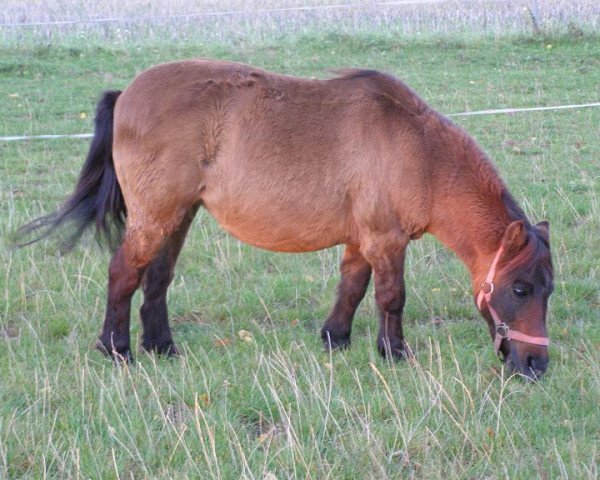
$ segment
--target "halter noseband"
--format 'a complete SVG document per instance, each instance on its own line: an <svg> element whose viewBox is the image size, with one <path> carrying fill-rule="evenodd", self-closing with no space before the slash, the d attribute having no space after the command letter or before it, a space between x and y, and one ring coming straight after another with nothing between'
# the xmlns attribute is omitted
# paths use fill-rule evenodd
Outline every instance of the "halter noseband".
<svg viewBox="0 0 600 480"><path fill-rule="evenodd" d="M490 302L492 294L494 290L494 285L493 280L495 276L498 263L504 249L502 245L496 254L486 278L482 284L477 299L477 306L480 311L482 310L482 303L484 298L495 325L495 329L494 350L497 355L500 349L500 345L503 339L519 341L536 345L548 346L550 342L548 337L532 336L510 329L506 323L501 321L496 311L492 306Z"/></svg>

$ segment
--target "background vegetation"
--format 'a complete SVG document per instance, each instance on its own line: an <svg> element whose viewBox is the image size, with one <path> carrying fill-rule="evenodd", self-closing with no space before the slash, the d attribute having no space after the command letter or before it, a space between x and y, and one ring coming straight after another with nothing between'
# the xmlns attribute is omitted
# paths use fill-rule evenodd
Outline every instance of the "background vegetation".
<svg viewBox="0 0 600 480"><path fill-rule="evenodd" d="M333 301L341 248L304 255L273 254L244 246L221 231L207 214L199 214L181 257L170 295L170 311L175 337L184 355L172 360L140 354L135 366L117 368L92 348L103 317L108 254L88 238L70 256L60 257L52 240L18 252L0 244L0 478L275 478L597 478L600 455L600 331L599 327L600 183L600 109L583 109L455 118L488 152L532 220L550 219L557 284L549 312L551 366L543 381L531 385L508 375L494 356L491 342L472 300L466 271L454 256L431 238L412 243L408 257L406 336L417 357L413 363L390 364L379 358L375 349L376 311L370 290L355 320L352 349L330 355L322 350L318 331ZM521 9L497 28L450 20L451 11L468 13L473 19L497 3L474 3L407 7L402 14L372 7L372 18L387 18L386 23L360 23L366 6L348 8L325 27L320 16L334 13L249 14L201 20L211 28L196 30L191 20L162 22L147 20L118 36L119 23L2 28L0 52L0 135L90 132L94 107L101 90L126 87L136 73L153 64L178 58L209 57L237 60L287 74L325 77L329 68L357 66L386 70L404 79L434 107L445 113L494 108L598 102L600 79L600 38L594 31L599 12L595 2L582 2L565 18L556 13L568 3L553 0L542 4L506 2ZM0 233L5 241L16 227L55 208L72 189L88 147L85 139L0 142ZM91 3L58 2L49 8L22 9L20 1L8 0L3 23L84 19L119 13L120 2L104 2L101 12ZM173 1L158 7L134 2L124 14L163 15L192 12ZM248 5L196 3L197 9L244 9ZM536 11L541 30L537 33L526 8ZM421 20L440 13L440 29ZM139 334L139 321L133 313L133 338ZM523 23L509 23L519 14ZM310 5L287 2L284 7Z"/></svg>
<svg viewBox="0 0 600 480"><path fill-rule="evenodd" d="M50 44L67 40L88 42L95 41L131 46L132 41L152 41L162 43L166 40L188 41L192 38L210 42L241 44L260 41L285 39L292 35L337 31L351 34L379 32L388 35L428 36L432 33L471 35L531 32L538 34L550 31L576 33L583 29L596 32L600 25L600 11L596 0L327 0L162 0L150 2L146 0L104 0L100 2L92 0L4 0L0 20L0 32L5 42L26 42L32 39Z"/></svg>

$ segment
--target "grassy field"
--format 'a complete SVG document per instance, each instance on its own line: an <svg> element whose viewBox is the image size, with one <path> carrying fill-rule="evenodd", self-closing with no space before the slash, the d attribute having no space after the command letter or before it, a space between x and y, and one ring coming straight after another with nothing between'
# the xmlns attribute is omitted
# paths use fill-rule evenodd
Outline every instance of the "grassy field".
<svg viewBox="0 0 600 480"><path fill-rule="evenodd" d="M189 478L326 479L384 478L465 479L595 479L600 475L600 308L598 259L600 255L600 108L567 111L456 118L485 148L532 220L550 220L557 287L549 311L551 365L545 379L532 385L509 375L494 356L490 339L471 299L467 272L454 256L429 237L411 244L407 268L408 301L404 329L417 358L411 363L389 364L375 350L376 310L370 290L356 318L351 350L325 354L317 333L333 301L341 248L305 255L272 254L242 245L218 229L209 216L200 213L185 246L170 293L170 312L175 338L184 355L172 360L139 354L135 366L117 368L92 348L102 322L109 255L89 239L68 256L60 256L51 240L17 252L0 246L0 478L184 479ZM438 37L419 39L391 35L357 34L302 35L270 42L239 43L141 42L132 46L29 43L0 49L0 135L89 132L96 100L103 89L124 88L138 71L158 62L189 57L213 57L237 60L288 74L325 77L328 68L358 66L387 70L406 80L433 106L446 113L480 109L593 102L600 99L600 38L580 31L560 36ZM0 231L4 241L17 226L54 209L71 190L87 149L87 140L64 140L0 143ZM133 335L139 335L139 322L133 314Z"/></svg>

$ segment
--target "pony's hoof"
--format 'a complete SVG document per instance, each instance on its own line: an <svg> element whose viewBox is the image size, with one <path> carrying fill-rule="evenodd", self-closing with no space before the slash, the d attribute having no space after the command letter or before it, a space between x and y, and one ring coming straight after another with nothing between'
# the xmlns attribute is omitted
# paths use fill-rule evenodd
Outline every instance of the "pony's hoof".
<svg viewBox="0 0 600 480"><path fill-rule="evenodd" d="M159 355L163 355L168 357L172 357L182 355L176 345L171 340L162 344L143 344L142 347L146 352L150 353L154 353Z"/></svg>
<svg viewBox="0 0 600 480"><path fill-rule="evenodd" d="M377 343L378 351L383 358L389 359L397 361L410 359L414 358L412 352L404 340L393 340L380 338Z"/></svg>
<svg viewBox="0 0 600 480"><path fill-rule="evenodd" d="M131 353L129 347L121 348L117 348L112 345L106 345L100 338L96 343L95 348L111 359L114 363L118 365L127 364L131 364L135 362L134 358Z"/></svg>
<svg viewBox="0 0 600 480"><path fill-rule="evenodd" d="M332 332L328 330L322 330L321 336L323 341L324 347L327 351L341 350L346 349L350 347L351 343L350 335L336 335Z"/></svg>

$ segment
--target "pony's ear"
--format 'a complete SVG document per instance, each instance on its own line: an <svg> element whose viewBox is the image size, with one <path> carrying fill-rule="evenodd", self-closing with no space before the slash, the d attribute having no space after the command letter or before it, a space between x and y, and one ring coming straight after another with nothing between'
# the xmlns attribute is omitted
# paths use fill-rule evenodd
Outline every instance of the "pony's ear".
<svg viewBox="0 0 600 480"><path fill-rule="evenodd" d="M507 252L517 253L524 247L527 241L527 232L523 221L520 220L510 223L505 232L502 241L502 245Z"/></svg>
<svg viewBox="0 0 600 480"><path fill-rule="evenodd" d="M537 231L545 241L548 245L550 240L549 222L544 220L535 225L535 227Z"/></svg>

